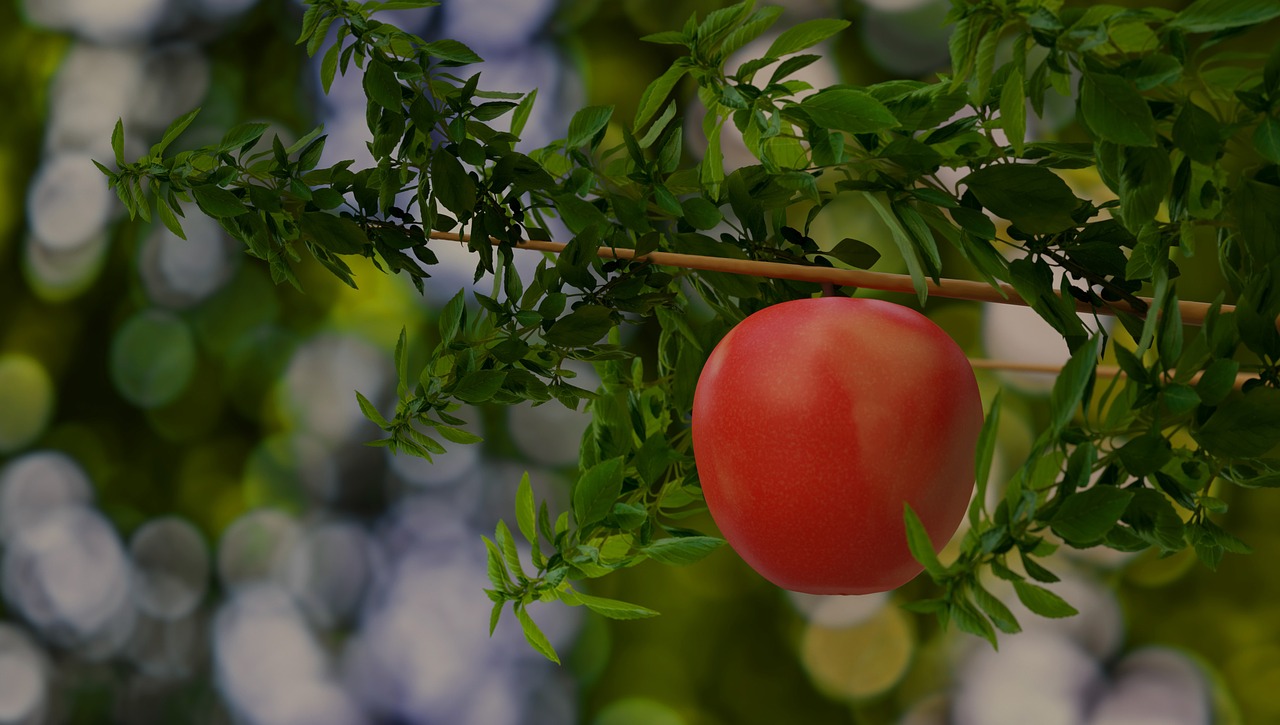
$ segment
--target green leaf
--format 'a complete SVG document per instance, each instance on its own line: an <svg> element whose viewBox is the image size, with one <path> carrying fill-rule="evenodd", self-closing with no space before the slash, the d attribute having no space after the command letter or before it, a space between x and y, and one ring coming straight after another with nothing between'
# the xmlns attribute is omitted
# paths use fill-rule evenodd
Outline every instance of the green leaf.
<svg viewBox="0 0 1280 725"><path fill-rule="evenodd" d="M832 250L820 252L820 254L832 257L852 267L859 269L870 269L881 257L880 251L866 243L856 239L845 237Z"/></svg>
<svg viewBox="0 0 1280 725"><path fill-rule="evenodd" d="M922 306L927 298L928 291L927 283L916 246L896 215L880 201L876 195L867 191L864 195L890 230L892 239L897 247L907 267L918 299Z"/></svg>
<svg viewBox="0 0 1280 725"><path fill-rule="evenodd" d="M1135 534L1144 541L1154 543L1163 552L1172 552L1179 551L1185 547L1184 526L1182 520L1165 494L1153 489L1142 488L1134 491L1134 497L1127 509L1123 518Z"/></svg>
<svg viewBox="0 0 1280 725"><path fill-rule="evenodd" d="M682 210L686 221L695 229L706 230L714 228L724 219L718 207L701 196L693 196L681 202Z"/></svg>
<svg viewBox="0 0 1280 725"><path fill-rule="evenodd" d="M1024 90L1022 68L1015 65L1007 77L1002 88L999 107L1000 111L1001 124L1016 155L1021 155L1025 146L1026 126L1026 98Z"/></svg>
<svg viewBox="0 0 1280 725"><path fill-rule="evenodd" d="M460 290L443 308L438 319L438 324L442 345L447 345L456 338L460 330L465 310L464 290Z"/></svg>
<svg viewBox="0 0 1280 725"><path fill-rule="evenodd" d="M511 583L509 574L505 566L501 552L496 544L486 536L481 536L486 548L487 560L487 575L491 583L500 591L510 591Z"/></svg>
<svg viewBox="0 0 1280 725"><path fill-rule="evenodd" d="M886 106L865 92L848 89L833 89L820 92L804 99L799 105L815 123L822 127L854 133L869 133L896 127L900 124Z"/></svg>
<svg viewBox="0 0 1280 725"><path fill-rule="evenodd" d="M972 525L976 528L980 520L981 514L984 509L997 436L1000 417L1000 407L1002 391L998 390L989 408L978 438L975 456L975 469L976 487L975 494L970 503L968 517Z"/></svg>
<svg viewBox="0 0 1280 725"><path fill-rule="evenodd" d="M929 276L938 282L941 266L940 253L933 235L927 224L922 216L909 201L893 200L890 206L894 215L901 223L911 241L913 246L921 256Z"/></svg>
<svg viewBox="0 0 1280 725"><path fill-rule="evenodd" d="M991 241L997 239L997 232L994 222L985 214L979 211L965 207L957 207L948 211L952 219L965 231L981 240Z"/></svg>
<svg viewBox="0 0 1280 725"><path fill-rule="evenodd" d="M590 610L610 619L619 620L631 620L647 618L658 616L658 612L639 605L617 600L583 594L570 588L559 593L560 600L571 606L585 605Z"/></svg>
<svg viewBox="0 0 1280 725"><path fill-rule="evenodd" d="M653 145L659 138L668 125L675 117L677 105L674 100L667 104L662 112L653 122L643 136L635 141L642 149L646 149Z"/></svg>
<svg viewBox="0 0 1280 725"><path fill-rule="evenodd" d="M991 80L994 75L995 56L1001 34L998 28L979 37L976 47L973 72L969 79L969 99L971 104L975 106L985 106L988 101L988 95Z"/></svg>
<svg viewBox="0 0 1280 725"><path fill-rule="evenodd" d="M501 387L507 375L506 371L496 370L479 370L467 374L458 382L452 392L456 399L469 403L476 404L489 401Z"/></svg>
<svg viewBox="0 0 1280 725"><path fill-rule="evenodd" d="M442 437L451 442L459 444L468 445L475 444L483 442L483 438L463 429L437 423L433 423L435 429Z"/></svg>
<svg viewBox="0 0 1280 725"><path fill-rule="evenodd" d="M516 574L523 580L525 577L517 548L513 537L505 521L498 520L495 531L495 541L501 552L509 571Z"/></svg>
<svg viewBox="0 0 1280 725"><path fill-rule="evenodd" d="M124 154L124 131L122 119L118 119L113 129L110 141L112 147L117 168L123 168L126 164Z"/></svg>
<svg viewBox="0 0 1280 725"><path fill-rule="evenodd" d="M481 63L483 59L462 42L451 39L443 39L427 43L422 46L422 51L429 56L442 60L444 65L456 66Z"/></svg>
<svg viewBox="0 0 1280 725"><path fill-rule="evenodd" d="M328 250L337 254L361 254L369 242L364 230L354 220L323 212L303 212L300 221L300 226L303 236L311 239Z"/></svg>
<svg viewBox="0 0 1280 725"><path fill-rule="evenodd" d="M524 472L518 485L516 496L516 517L518 527L525 539L531 543L537 543L536 516L536 506L528 472Z"/></svg>
<svg viewBox="0 0 1280 725"><path fill-rule="evenodd" d="M1077 615L1078 611L1060 597L1047 589L1021 580L1016 580L1012 582L1019 599L1029 610L1038 615L1050 618L1062 618Z"/></svg>
<svg viewBox="0 0 1280 725"><path fill-rule="evenodd" d="M407 333L406 327L402 326L394 351L393 358L395 364L397 376L397 397L402 399L407 395L409 383Z"/></svg>
<svg viewBox="0 0 1280 725"><path fill-rule="evenodd" d="M669 537L657 540L642 548L642 552L654 560L671 565L686 565L694 563L706 557L725 543L723 539L707 536L687 536L683 537Z"/></svg>
<svg viewBox="0 0 1280 725"><path fill-rule="evenodd" d="M1089 342L1079 347L1063 367L1055 382L1050 395L1051 426L1054 431L1062 431L1072 419L1094 375L1103 340L1103 335L1095 335Z"/></svg>
<svg viewBox="0 0 1280 725"><path fill-rule="evenodd" d="M367 97L380 106L390 111L399 113L403 111L403 102L402 87L390 66L376 57L369 60L365 70L363 85Z"/></svg>
<svg viewBox="0 0 1280 725"><path fill-rule="evenodd" d="M1115 451L1127 471L1134 477L1145 477L1160 469L1172 458L1171 444L1157 430L1131 439Z"/></svg>
<svg viewBox="0 0 1280 725"><path fill-rule="evenodd" d="M693 35L692 45L705 49L714 48L723 37L751 10L754 0L748 0L715 10L707 14L705 18L698 26Z"/></svg>
<svg viewBox="0 0 1280 725"><path fill-rule="evenodd" d="M669 45L688 45L689 41L689 37L684 33L677 31L663 31L657 33L649 34L641 37L640 40L646 42Z"/></svg>
<svg viewBox="0 0 1280 725"><path fill-rule="evenodd" d="M638 505L619 502L615 504L611 512L611 517L619 529L625 531L633 530L643 524L649 517L648 511L643 507ZM649 441L658 437L654 435Z"/></svg>
<svg viewBox="0 0 1280 725"><path fill-rule="evenodd" d="M331 89L333 80L335 79L338 68L339 59L343 44L339 41L332 44L326 52L322 60L320 73L323 91L327 96Z"/></svg>
<svg viewBox="0 0 1280 725"><path fill-rule="evenodd" d="M1067 184L1048 168L1023 164L998 164L979 169L961 180L974 194L985 208L1003 218L1010 220L1018 229L1031 234L1054 234L1076 226L1072 213L1080 203Z"/></svg>
<svg viewBox="0 0 1280 725"><path fill-rule="evenodd" d="M1118 190L1121 202L1121 211L1126 229L1139 234L1143 226L1155 219L1169 191L1172 174L1168 153L1158 148L1127 147L1123 148Z"/></svg>
<svg viewBox="0 0 1280 725"><path fill-rule="evenodd" d="M1183 71L1183 66L1177 58L1169 54L1156 52L1146 56L1139 63L1132 78L1139 89L1145 91L1174 83L1181 78Z"/></svg>
<svg viewBox="0 0 1280 725"><path fill-rule="evenodd" d="M384 430L390 430L392 426L363 394L356 392L359 406L364 416Z"/></svg>
<svg viewBox="0 0 1280 725"><path fill-rule="evenodd" d="M220 142L218 148L224 151L230 151L244 148L257 142L269 127L269 124L262 122L245 122L237 125L225 133Z"/></svg>
<svg viewBox="0 0 1280 725"><path fill-rule="evenodd" d="M1261 23L1280 16L1280 0L1198 0L1179 12L1169 25L1190 32L1211 32Z"/></svg>
<svg viewBox="0 0 1280 725"><path fill-rule="evenodd" d="M1211 453L1228 458L1256 458L1264 455L1280 444L1280 389L1258 386L1239 397L1229 399L1217 408L1209 418L1193 434L1197 441Z"/></svg>
<svg viewBox="0 0 1280 725"><path fill-rule="evenodd" d="M998 646L995 632L989 620L967 602L962 599L955 599L950 602L947 610L951 619L961 631L983 638L994 648Z"/></svg>
<svg viewBox="0 0 1280 725"><path fill-rule="evenodd" d="M512 113L510 131L512 135L519 137L523 131L536 101L537 89L533 89L521 99Z"/></svg>
<svg viewBox="0 0 1280 725"><path fill-rule="evenodd" d="M191 190L200 209L210 216L217 218L227 218L239 216L247 211L243 202L232 192L214 185L200 185L192 188Z"/></svg>
<svg viewBox="0 0 1280 725"><path fill-rule="evenodd" d="M164 199L158 199L156 204L158 216L164 225L176 236L182 239L186 240L187 238L175 213Z"/></svg>
<svg viewBox="0 0 1280 725"><path fill-rule="evenodd" d="M1086 123L1097 137L1122 145L1151 147L1156 145L1155 122L1150 108L1131 80L1119 76L1102 74L1086 74L1081 81L1080 109Z"/></svg>
<svg viewBox="0 0 1280 725"><path fill-rule="evenodd" d="M773 42L765 53L765 57L778 58L813 46L842 31L850 25L849 21L841 19L814 19L799 24L781 33Z"/></svg>
<svg viewBox="0 0 1280 725"><path fill-rule="evenodd" d="M623 480L623 458L617 457L602 462L586 470L579 478L573 488L573 508L575 517L580 528L586 527L598 522L608 515L621 492Z"/></svg>
<svg viewBox="0 0 1280 725"><path fill-rule="evenodd" d="M505 598L497 598L491 610L489 628L489 635L492 637L500 620L501 614L503 610L506 600ZM500 593L495 597L501 597Z"/></svg>
<svg viewBox="0 0 1280 725"><path fill-rule="evenodd" d="M1213 115L1188 99L1180 111L1172 127L1172 139L1175 145L1192 159L1202 164L1209 165L1215 163L1222 145L1222 136L1223 126L1217 122Z"/></svg>
<svg viewBox="0 0 1280 725"><path fill-rule="evenodd" d="M1053 531L1071 544L1088 545L1100 541L1119 520L1133 496L1133 492L1110 486L1096 486L1073 494L1064 500L1049 522Z"/></svg>
<svg viewBox="0 0 1280 725"><path fill-rule="evenodd" d="M609 308L596 305L584 305L574 310L571 314L556 321L546 333L544 338L551 344L568 347L579 347L593 344L602 338L613 327L612 312Z"/></svg>
<svg viewBox="0 0 1280 725"><path fill-rule="evenodd" d="M591 227L597 227L597 236L600 230L608 225L608 220L602 212L592 203L573 194L561 194L553 197L561 219L573 234L581 236L584 231Z"/></svg>
<svg viewBox="0 0 1280 725"><path fill-rule="evenodd" d="M173 121L165 131L161 139L152 149L152 155L156 156L160 156L166 148L184 132L194 120L201 110L200 108L196 108Z"/></svg>
<svg viewBox="0 0 1280 725"><path fill-rule="evenodd" d="M1020 560L1027 575L1040 582L1049 583L1060 581L1058 576L1035 561L1033 557L1019 550L1019 554ZM1012 582L1016 579L1010 579Z"/></svg>
<svg viewBox="0 0 1280 725"><path fill-rule="evenodd" d="M432 181L432 190L437 200L448 210L462 217L470 217L477 203L477 191L475 181L467 173L457 157L444 149L437 149L432 158L430 166L430 174Z"/></svg>
<svg viewBox="0 0 1280 725"><path fill-rule="evenodd" d="M972 589L974 602L991 620L993 624L1003 632L1010 634L1019 633L1022 629L1015 616L1009 608L1000 600L980 585L975 583Z"/></svg>
<svg viewBox="0 0 1280 725"><path fill-rule="evenodd" d="M719 51L723 56L728 56L762 35L765 31L775 23L782 13L782 8L775 6L767 6L757 10L726 36L720 46Z"/></svg>
<svg viewBox="0 0 1280 725"><path fill-rule="evenodd" d="M945 573L945 569L937 558L937 554L927 531L917 515L909 504L904 502L904 522L908 546L913 556L936 581L942 578Z"/></svg>
<svg viewBox="0 0 1280 725"><path fill-rule="evenodd" d="M1280 163L1280 121L1268 115L1258 126L1253 137L1253 143L1259 154L1265 159L1273 163Z"/></svg>
<svg viewBox="0 0 1280 725"><path fill-rule="evenodd" d="M1181 415L1189 412L1195 408L1201 401L1196 389L1188 385L1182 384L1174 384L1165 388L1162 392L1162 399L1166 408L1175 415Z"/></svg>
<svg viewBox="0 0 1280 725"><path fill-rule="evenodd" d="M528 643L537 651L556 664L560 664L560 660L553 647L545 635L534 622L523 606L516 604L513 608Z"/></svg>
<svg viewBox="0 0 1280 725"><path fill-rule="evenodd" d="M578 111L570 121L566 141L566 148L578 148L591 142L608 124L614 110L614 106L589 106Z"/></svg>
<svg viewBox="0 0 1280 725"><path fill-rule="evenodd" d="M1226 399L1233 389L1239 370L1239 361L1227 358L1218 358L1209 363L1203 371L1195 389L1201 401L1207 406L1216 406Z"/></svg>
<svg viewBox="0 0 1280 725"><path fill-rule="evenodd" d="M661 75L647 86L640 99L633 125L637 131L644 126L663 105L667 98L678 83L691 69L688 65L677 62Z"/></svg>

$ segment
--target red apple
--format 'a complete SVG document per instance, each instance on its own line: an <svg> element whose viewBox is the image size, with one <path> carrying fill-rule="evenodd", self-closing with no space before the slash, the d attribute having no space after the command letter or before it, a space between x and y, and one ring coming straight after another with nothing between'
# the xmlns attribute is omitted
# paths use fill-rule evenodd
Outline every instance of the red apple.
<svg viewBox="0 0 1280 725"><path fill-rule="evenodd" d="M952 339L925 316L907 307L880 300L830 297L784 302L754 313L730 331L714 349L697 381L692 422L694 455L709 511L728 542L751 567L781 588L815 594L860 594L893 589L913 579L922 569L909 552L903 520L904 501L919 515L936 550L945 545L962 520L974 487L975 450L984 415L970 362Z"/></svg>

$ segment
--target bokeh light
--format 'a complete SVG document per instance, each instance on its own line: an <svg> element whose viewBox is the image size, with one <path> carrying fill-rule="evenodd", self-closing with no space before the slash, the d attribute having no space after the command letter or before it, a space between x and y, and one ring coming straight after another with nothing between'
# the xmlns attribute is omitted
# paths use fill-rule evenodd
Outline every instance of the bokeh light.
<svg viewBox="0 0 1280 725"><path fill-rule="evenodd" d="M27 355L13 354L0 354L0 412L0 453L8 453L22 449L37 439L47 426L54 409L56 392L47 370L39 361Z"/></svg>
<svg viewBox="0 0 1280 725"><path fill-rule="evenodd" d="M122 119L126 160L143 156L173 118L201 106L201 116L174 148L215 139L234 122L265 120L287 145L322 122L329 137L322 162L371 163L362 73L355 67L321 98L318 63L294 43L303 8L293 0L21 0L0 8L0 84L9 100L0 143L0 337L0 723L120 722L267 725L700 725L792 722L873 725L1229 725L1280 720L1280 596L1268 563L1280 545L1273 509L1241 497L1230 502L1256 555L1230 558L1211 576L1191 554L1128 557L1101 550L1063 551L1050 562L1063 581L1045 586L1081 610L1077 617L1049 620L1029 613L1003 581L981 582L1016 614L1025 632L999 638L999 650L900 606L931 591L923 580L896 594L830 598L779 593L726 549L689 569L649 564L582 585L584 591L654 606L664 616L641 622L609 622L580 608L538 601L529 610L566 663L556 668L530 649L509 610L490 637L483 535L512 516L516 486L525 471L554 515L570 507L569 489L589 415L560 405L474 406L456 412L483 444L451 444L432 462L363 445L381 434L359 411L357 390L386 413L395 407L392 349L403 325L415 365L434 341L439 308L461 288L490 293L490 279L472 283L476 260L460 245L438 243L425 294L366 265L356 267L359 291L347 290L312 263L297 266L305 293L281 284L193 205L185 206L184 240L159 223L128 218L92 161L113 165L112 129ZM606 144L617 142L642 90L672 59L671 48L636 40L729 4L723 0L459 0L431 10L387 14L423 37L461 39L483 55L481 88L539 94L518 148L528 152L562 137L575 110L586 104L618 104ZM907 77L931 80L949 61L942 0L788 0L776 31L807 18L841 16L852 22L798 78L819 86ZM1060 365L1068 356L1059 336L1029 310L930 300L928 310L972 355ZM984 402L1005 391L990 500L1033 447L1053 377L983 373ZM845 195L814 219L811 235L825 246L855 236L883 252L876 271L905 271L892 240L865 200ZM698 101L680 87L687 162L704 152ZM1050 97L1050 120L1030 129L1042 141L1074 132ZM1183 284L1220 289L1213 265L1185 265ZM726 167L757 163L733 133L725 132ZM1100 181L1065 173L1079 194L1102 201ZM575 365L576 385L594 389L601 379L589 365ZM526 279L542 257L529 252L515 260ZM735 62L769 46L772 34L742 50ZM708 517L680 522L711 531ZM645 346L650 329L627 342Z"/></svg>

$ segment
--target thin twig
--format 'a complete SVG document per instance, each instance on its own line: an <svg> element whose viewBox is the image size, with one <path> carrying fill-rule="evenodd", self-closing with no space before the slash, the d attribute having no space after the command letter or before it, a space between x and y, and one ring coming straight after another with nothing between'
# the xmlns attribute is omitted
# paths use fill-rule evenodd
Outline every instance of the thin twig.
<svg viewBox="0 0 1280 725"><path fill-rule="evenodd" d="M1013 372L1048 374L1057 375L1061 370L1061 365L1054 364L1022 362L996 359L970 358L971 366L976 370L989 370ZM1115 377L1125 374L1118 366L1106 365L1099 365L1096 369L1098 375L1104 377ZM1258 376L1248 373L1238 373L1233 387L1239 389L1247 381ZM1196 384L1201 377L1201 373L1197 373L1189 380L1189 384Z"/></svg>
<svg viewBox="0 0 1280 725"><path fill-rule="evenodd" d="M912 279L909 275L853 270L665 252L651 252L636 258L634 250L602 246L596 252L601 258L632 260L680 268L837 285L911 294L915 292ZM929 295L945 298L1022 305L1029 305L1011 286L1004 284L995 287L983 282L942 278L940 284L926 280ZM1182 323L1192 325L1202 324L1212 305L1202 302L1178 301ZM1144 315L1125 300L1110 302L1103 308L1072 298L1079 311L1114 314L1119 310L1140 316ZM516 248L555 253L560 253L567 245L559 242L521 240ZM467 243L470 236L453 233L432 231L430 239ZM1220 309L1223 314L1234 311L1233 305L1223 305ZM1150 307L1152 299L1137 297L1140 301Z"/></svg>

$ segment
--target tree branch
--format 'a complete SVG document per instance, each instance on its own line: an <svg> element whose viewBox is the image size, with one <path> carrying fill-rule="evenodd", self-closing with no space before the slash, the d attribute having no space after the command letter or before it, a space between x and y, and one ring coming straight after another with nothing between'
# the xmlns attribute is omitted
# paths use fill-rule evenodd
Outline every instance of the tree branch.
<svg viewBox="0 0 1280 725"><path fill-rule="evenodd" d="M830 268L655 251L637 258L631 249L602 246L596 252L601 258L631 260L688 269L773 278L914 294L910 275ZM944 298L1021 305L1029 304L1010 286L1005 284L994 287L983 282L942 278L940 285L928 279L927 288L930 295ZM1072 297L1078 311L1111 314L1126 312L1141 317L1147 312L1122 299L1098 307ZM1204 302L1178 301L1183 324L1201 325L1212 305ZM560 254L567 244L550 241L520 241L516 248ZM466 244L470 239L469 235L432 231L429 238ZM1137 301L1150 307L1152 301L1148 298L1136 297ZM1235 306L1223 305L1220 309L1223 314L1233 311ZM499 240L490 239L495 246Z"/></svg>

